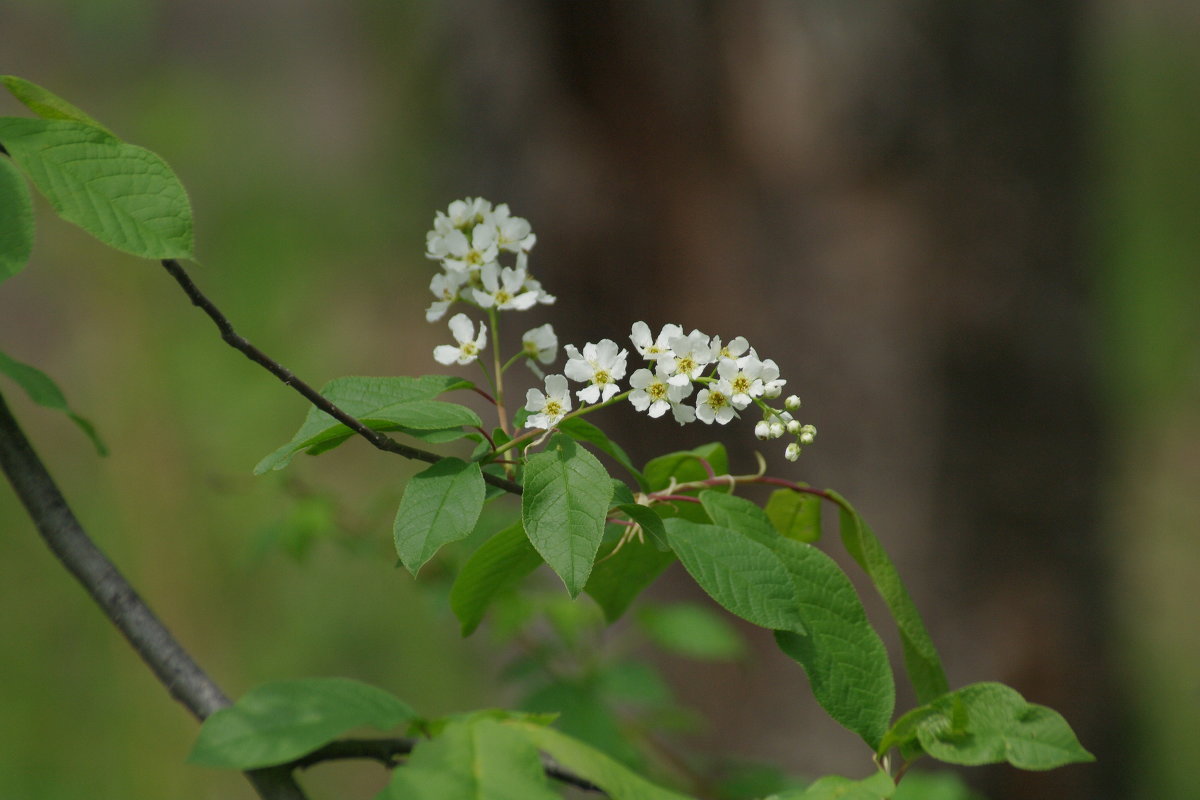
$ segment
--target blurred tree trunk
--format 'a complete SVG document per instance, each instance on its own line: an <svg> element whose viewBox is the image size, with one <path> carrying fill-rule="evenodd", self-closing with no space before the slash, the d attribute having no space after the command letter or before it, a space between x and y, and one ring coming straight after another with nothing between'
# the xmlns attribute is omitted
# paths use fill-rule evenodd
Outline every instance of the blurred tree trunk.
<svg viewBox="0 0 1200 800"><path fill-rule="evenodd" d="M1095 512L1098 503L1099 425L1080 238L1079 4L1064 2L459 3L445 21L467 157L450 194L482 194L528 217L541 237L531 267L560 300L552 313L561 341L625 340L631 322L644 318L654 328L668 321L726 336L746 335L764 356L775 357L822 435L795 468L768 448L774 467L856 499L896 558L941 645L953 685L1002 679L1031 699L1062 710L1102 765L1035 774L991 769L971 779L992 798L1125 798L1113 760L1112 706L1118 706L1101 637L1106 615ZM868 763L860 744L829 733L807 696L801 671L776 655L754 669L751 689L729 684L723 697L703 688L680 691L717 721L711 744L766 759L784 759L796 770L861 774ZM722 437L745 468L756 443L746 422L721 432L610 413L606 426L626 425L637 458ZM696 688L751 678L731 668L687 668Z"/></svg>

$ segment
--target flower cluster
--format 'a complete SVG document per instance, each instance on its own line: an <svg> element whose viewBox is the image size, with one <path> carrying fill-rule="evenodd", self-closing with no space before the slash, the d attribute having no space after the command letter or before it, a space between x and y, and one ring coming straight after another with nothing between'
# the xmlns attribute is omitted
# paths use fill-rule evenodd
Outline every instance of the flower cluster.
<svg viewBox="0 0 1200 800"><path fill-rule="evenodd" d="M783 409L772 408L766 401L780 397L785 380L781 378L778 366L772 359L761 359L743 336L726 342L695 329L686 335L681 325L667 324L654 336L645 321L633 324L629 341L646 365L633 371L629 378L630 390L625 394L635 409L657 419L669 411L680 425L698 420L706 424L726 424L754 405L764 415L754 430L761 439L778 438L788 434L795 437L784 452L789 461L797 459L802 444L812 443L817 430L811 425L801 425L790 413L799 408L799 398L788 396ZM572 345L564 346L568 357L562 374L545 377L545 392L533 388L528 392L526 410L532 413L528 420L529 427L550 429L572 410L567 378L586 385L575 393L581 404L609 403L621 390L618 382L625 377L627 351L608 338L599 342L586 344L581 351Z"/></svg>
<svg viewBox="0 0 1200 800"><path fill-rule="evenodd" d="M538 303L549 304L555 301L528 272L528 254L537 241L527 220L512 215L506 203L495 206L480 197L453 201L445 212L437 212L433 227L426 235L426 257L441 263L442 271L433 277L429 287L435 299L426 312L427 322L439 321L452 304L461 300L485 309L508 310L526 310ZM513 266L503 266L500 260L510 256Z"/></svg>

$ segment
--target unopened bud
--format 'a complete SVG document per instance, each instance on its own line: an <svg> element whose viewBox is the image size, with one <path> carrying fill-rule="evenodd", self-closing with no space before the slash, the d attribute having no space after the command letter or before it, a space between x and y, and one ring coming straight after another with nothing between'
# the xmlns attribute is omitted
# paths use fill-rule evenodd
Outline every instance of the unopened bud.
<svg viewBox="0 0 1200 800"><path fill-rule="evenodd" d="M801 433L802 427L801 423L794 419L786 422L786 431L790 434L795 435Z"/></svg>
<svg viewBox="0 0 1200 800"><path fill-rule="evenodd" d="M766 440L771 438L771 431L770 424L764 420L757 422L754 428L754 435L761 440Z"/></svg>
<svg viewBox="0 0 1200 800"><path fill-rule="evenodd" d="M790 461L794 461L798 460L801 450L799 445L793 442L788 445L785 451L785 458Z"/></svg>
<svg viewBox="0 0 1200 800"><path fill-rule="evenodd" d="M786 429L783 423L777 421L769 424L769 430L771 438L778 438L784 435Z"/></svg>
<svg viewBox="0 0 1200 800"><path fill-rule="evenodd" d="M784 404L786 409L790 411L797 411L801 406L801 400L797 395L793 394L787 397Z"/></svg>

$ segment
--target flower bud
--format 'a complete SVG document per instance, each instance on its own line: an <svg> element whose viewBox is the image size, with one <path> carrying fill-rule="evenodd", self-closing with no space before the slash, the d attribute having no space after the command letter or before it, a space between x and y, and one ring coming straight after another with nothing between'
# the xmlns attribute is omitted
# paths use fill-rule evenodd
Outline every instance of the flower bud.
<svg viewBox="0 0 1200 800"><path fill-rule="evenodd" d="M784 404L786 409L790 411L797 411L801 406L801 400L797 395L793 394L787 397Z"/></svg>
<svg viewBox="0 0 1200 800"><path fill-rule="evenodd" d="M760 440L766 440L771 438L771 432L770 425L765 420L761 420L754 426L754 435Z"/></svg>
<svg viewBox="0 0 1200 800"><path fill-rule="evenodd" d="M785 451L785 458L790 461L797 461L801 452L799 444L793 442L788 445Z"/></svg>
<svg viewBox="0 0 1200 800"><path fill-rule="evenodd" d="M794 419L786 422L786 429L787 433L795 435L801 433L802 427L801 423Z"/></svg>
<svg viewBox="0 0 1200 800"><path fill-rule="evenodd" d="M783 423L777 421L769 423L769 431L771 438L778 438L784 435L786 429Z"/></svg>

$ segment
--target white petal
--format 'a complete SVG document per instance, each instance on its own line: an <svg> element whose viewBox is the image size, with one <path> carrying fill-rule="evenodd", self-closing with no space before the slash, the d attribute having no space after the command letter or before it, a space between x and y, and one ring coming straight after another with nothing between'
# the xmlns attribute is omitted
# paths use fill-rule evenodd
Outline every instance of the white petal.
<svg viewBox="0 0 1200 800"><path fill-rule="evenodd" d="M440 345L434 348L434 359L439 363L446 365L453 364L459 357L461 352L459 347L448 345Z"/></svg>
<svg viewBox="0 0 1200 800"><path fill-rule="evenodd" d="M599 399L599 386L592 384L577 392L577 396L581 402L591 404L597 403Z"/></svg>
<svg viewBox="0 0 1200 800"><path fill-rule="evenodd" d="M457 342L462 343L471 341L475 335L475 325L465 313L458 313L449 319L449 327Z"/></svg>
<svg viewBox="0 0 1200 800"><path fill-rule="evenodd" d="M562 398L568 396L568 384L566 378L560 374L553 374L546 377L545 382L546 391L548 395L558 398Z"/></svg>

